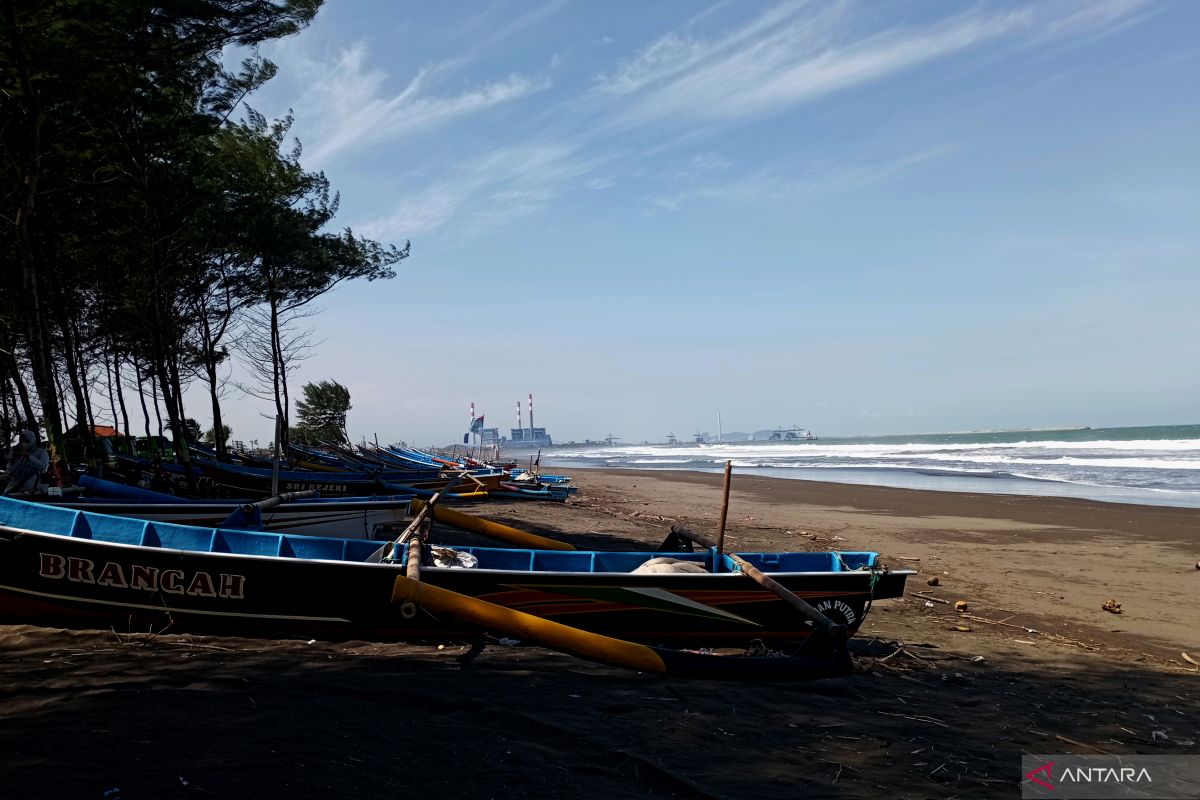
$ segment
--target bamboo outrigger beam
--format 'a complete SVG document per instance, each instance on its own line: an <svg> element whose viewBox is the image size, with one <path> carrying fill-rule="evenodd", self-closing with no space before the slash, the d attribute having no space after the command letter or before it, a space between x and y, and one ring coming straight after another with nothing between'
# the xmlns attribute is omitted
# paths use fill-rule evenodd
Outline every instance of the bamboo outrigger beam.
<svg viewBox="0 0 1200 800"><path fill-rule="evenodd" d="M420 575L422 555L422 540L418 537L413 537L408 542L408 554L406 564L406 575L409 580L420 581Z"/></svg>
<svg viewBox="0 0 1200 800"><path fill-rule="evenodd" d="M306 490L304 491L292 492L273 496L257 502L242 505L242 511L246 513L252 513L256 508L260 511L265 511L285 503L289 503L299 499L316 497L318 493L316 490Z"/></svg>
<svg viewBox="0 0 1200 800"><path fill-rule="evenodd" d="M577 549L572 545L524 531L499 523L486 520L442 506L437 506L431 513L434 520L449 526L501 541L517 547L532 549L555 550L565 551ZM420 500L412 500L412 507L420 511L426 509L426 504Z"/></svg>
<svg viewBox="0 0 1200 800"><path fill-rule="evenodd" d="M466 473L459 473L454 476L425 503L423 503L409 525L395 541L396 543L404 542L415 534L423 523L436 509L438 502L452 490L463 478Z"/></svg>
<svg viewBox="0 0 1200 800"><path fill-rule="evenodd" d="M396 546L413 539L415 535L436 508L438 501L452 489L462 480L463 473L459 473L452 478L422 506L411 522L397 538L386 543L365 560L368 562L377 563L387 557L389 549L395 550Z"/></svg>

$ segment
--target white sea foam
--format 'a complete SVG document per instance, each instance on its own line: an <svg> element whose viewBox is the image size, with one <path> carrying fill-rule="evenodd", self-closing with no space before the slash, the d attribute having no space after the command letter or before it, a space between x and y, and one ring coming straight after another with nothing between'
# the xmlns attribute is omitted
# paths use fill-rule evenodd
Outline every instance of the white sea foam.
<svg viewBox="0 0 1200 800"><path fill-rule="evenodd" d="M959 489L1025 491L1016 487L1029 484L1029 492L1086 496L1111 491L1127 502L1155 502L1144 497L1170 496L1169 503L1200 506L1200 438L1075 441L1018 441L1014 442L846 441L776 442L590 447L556 453L554 458L562 464L595 462L611 466L649 467L717 470L728 459L740 469L767 474L777 470L782 475L829 475L831 480L945 488L946 482ZM1048 489L1048 483L1058 484L1060 488ZM1077 493L1070 486L1083 487Z"/></svg>

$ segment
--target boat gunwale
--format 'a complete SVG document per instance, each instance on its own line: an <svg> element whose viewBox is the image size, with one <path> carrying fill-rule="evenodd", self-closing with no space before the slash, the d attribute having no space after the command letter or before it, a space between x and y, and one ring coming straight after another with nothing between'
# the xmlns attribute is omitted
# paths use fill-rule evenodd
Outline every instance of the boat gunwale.
<svg viewBox="0 0 1200 800"><path fill-rule="evenodd" d="M97 546L162 553L168 555L190 555L244 559L256 561L344 565L404 570L403 562L378 562L307 558L287 556L182 549L116 542L20 528L0 523L0 531L51 539L84 542ZM484 568L466 569L422 566L421 573L467 573L497 575L579 576L584 575L611 575L634 579L638 582L662 581L664 577L697 579L743 575L739 572L671 573L645 573L598 571L511 570ZM833 570L798 572L768 572L772 577L823 576L866 577L883 570L877 569ZM652 557L668 557L672 554L649 551L576 551L605 553L620 552L638 553L644 552ZM231 530L235 534L251 533L269 536L304 535ZM917 571L909 569L887 570L889 575L914 575ZM366 540L338 539L330 537L306 537L346 542L361 542ZM840 551L795 551L800 552L831 553ZM380 542L381 548L391 544L391 540ZM525 548L524 552L540 552ZM739 555L755 555L748 552Z"/></svg>

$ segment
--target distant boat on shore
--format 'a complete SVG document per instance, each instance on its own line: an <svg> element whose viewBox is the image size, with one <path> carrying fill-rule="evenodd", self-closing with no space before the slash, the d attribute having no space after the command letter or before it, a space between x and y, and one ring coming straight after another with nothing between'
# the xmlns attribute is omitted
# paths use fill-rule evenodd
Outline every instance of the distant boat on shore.
<svg viewBox="0 0 1200 800"><path fill-rule="evenodd" d="M776 428L770 435L768 440L773 441L814 441L818 438L809 430L794 426L790 428Z"/></svg>

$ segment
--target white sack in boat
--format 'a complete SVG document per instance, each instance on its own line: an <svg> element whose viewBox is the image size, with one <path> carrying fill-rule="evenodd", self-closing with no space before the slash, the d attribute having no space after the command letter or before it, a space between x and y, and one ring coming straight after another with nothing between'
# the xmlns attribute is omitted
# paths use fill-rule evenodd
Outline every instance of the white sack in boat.
<svg viewBox="0 0 1200 800"><path fill-rule="evenodd" d="M457 551L447 547L431 547L431 555L435 567L471 569L478 567L479 561L473 554Z"/></svg>
<svg viewBox="0 0 1200 800"><path fill-rule="evenodd" d="M686 561L669 557L659 557L648 560L633 570L632 574L685 573L708 573L702 564L691 561Z"/></svg>

